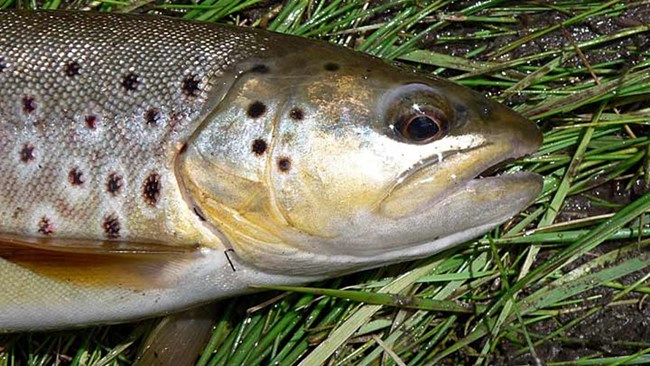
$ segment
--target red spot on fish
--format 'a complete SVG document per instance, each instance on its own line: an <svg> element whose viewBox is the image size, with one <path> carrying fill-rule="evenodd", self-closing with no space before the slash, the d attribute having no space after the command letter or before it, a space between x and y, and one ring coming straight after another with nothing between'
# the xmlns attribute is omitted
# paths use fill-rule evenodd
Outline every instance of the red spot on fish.
<svg viewBox="0 0 650 366"><path fill-rule="evenodd" d="M45 216L43 216L39 222L38 227L38 232L44 235L49 235L53 234L55 230L54 226L50 220L50 219Z"/></svg>
<svg viewBox="0 0 650 366"><path fill-rule="evenodd" d="M35 158L34 152L35 148L33 145L26 143L21 150L19 156L20 154L20 159L23 163L27 163L33 161Z"/></svg>
<svg viewBox="0 0 650 366"><path fill-rule="evenodd" d="M68 175L68 179L71 184L75 186L79 186L84 183L83 174L78 168L74 168L70 170Z"/></svg>
<svg viewBox="0 0 650 366"><path fill-rule="evenodd" d="M95 129L97 124L97 117L94 115L87 115L85 118L85 122L87 127L90 129Z"/></svg>
<svg viewBox="0 0 650 366"><path fill-rule="evenodd" d="M107 184L106 187L108 192L115 196L119 193L122 188L124 183L122 177L116 173L111 173L108 178Z"/></svg>
<svg viewBox="0 0 650 366"><path fill-rule="evenodd" d="M104 231L106 237L110 239L115 239L120 237L120 223L118 218L116 214L111 214L104 219L103 227Z"/></svg>

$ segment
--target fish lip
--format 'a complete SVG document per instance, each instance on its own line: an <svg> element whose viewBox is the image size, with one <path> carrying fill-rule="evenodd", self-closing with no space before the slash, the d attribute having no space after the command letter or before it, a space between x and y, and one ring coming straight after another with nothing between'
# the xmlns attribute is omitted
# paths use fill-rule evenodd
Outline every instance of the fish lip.
<svg viewBox="0 0 650 366"><path fill-rule="evenodd" d="M541 133L540 134L540 139L531 144L523 144L519 141L514 141L511 148L506 152L499 154L494 158L478 164L483 169L477 169L471 174L458 181L458 183L466 183L475 180L498 176L504 174L515 174L501 171L501 168L507 164L530 155L536 152L542 144ZM390 188L386 196L388 197L392 192L409 183L409 178L414 177L420 172L442 162L443 160L458 154L465 154L476 150L485 149L496 144L492 142L485 142L475 146L464 148L454 149L430 156L417 162L400 174L397 179L395 184Z"/></svg>
<svg viewBox="0 0 650 366"><path fill-rule="evenodd" d="M395 182L389 189L380 203L384 201L390 197L392 193L407 185L411 182L412 178L422 171L433 168L433 167L447 159L457 154L461 154L484 148L493 144L489 143L483 143L483 144L469 148L449 150L420 160L401 173L397 178ZM482 170L457 182L458 183L465 183L479 177L480 173L500 164L509 159L517 159L510 157L505 157L498 161L492 162Z"/></svg>
<svg viewBox="0 0 650 366"><path fill-rule="evenodd" d="M436 154L420 160L401 173L396 180L396 183L388 190L387 196L389 196L392 192L409 183L409 178L413 177L419 172L432 167L435 165L440 163L447 158L456 154L460 154L479 149L489 144L488 142L480 145L469 148L451 150Z"/></svg>
<svg viewBox="0 0 650 366"><path fill-rule="evenodd" d="M441 203L448 197L462 191L479 187L481 181L485 179L485 187L495 187L501 184L513 183L512 179L526 180L529 184L529 191L536 197L541 189L541 177L534 173L511 173L499 170L488 176L485 172L490 172L494 166L499 167L505 162L517 159L535 152L541 144L541 139L532 143L525 144L517 140L502 144L492 141L484 141L478 145L446 151L440 160L439 155L430 156L417 162L403 172L396 181L387 191L386 195L375 206L382 214L395 219L408 216L418 215ZM472 152L476 158L464 159L465 155ZM404 198L411 202L404 207ZM451 167L457 163L461 166L457 169ZM521 192L513 192L513 196ZM531 196L530 201L535 198Z"/></svg>

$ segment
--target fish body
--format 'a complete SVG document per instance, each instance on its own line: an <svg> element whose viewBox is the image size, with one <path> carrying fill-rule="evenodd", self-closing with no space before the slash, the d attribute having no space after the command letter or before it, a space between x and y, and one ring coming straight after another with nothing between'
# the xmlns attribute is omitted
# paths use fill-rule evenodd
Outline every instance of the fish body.
<svg viewBox="0 0 650 366"><path fill-rule="evenodd" d="M0 197L0 331L17 331L125 321L175 311L219 298L245 293L260 285L301 283L398 261L424 257L482 234L526 207L541 189L540 177L527 173L481 179L473 179L494 164L535 151L542 138L534 124L474 92L447 81L396 68L377 59L325 43L263 31L160 17L69 12L1 11L0 16Z"/></svg>

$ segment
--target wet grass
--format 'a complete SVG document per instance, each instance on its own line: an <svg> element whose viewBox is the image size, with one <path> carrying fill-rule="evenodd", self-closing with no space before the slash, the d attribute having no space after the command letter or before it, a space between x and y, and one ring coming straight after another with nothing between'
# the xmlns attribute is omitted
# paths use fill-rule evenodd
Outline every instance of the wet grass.
<svg viewBox="0 0 650 366"><path fill-rule="evenodd" d="M544 189L537 201L524 213L472 243L418 262L396 265L328 281L310 287L282 288L270 293L224 301L208 345L200 357L198 365L395 365L474 364L618 365L650 363L650 347L647 296L650 292L650 83L650 6L647 1L557 1L552 3L491 0L479 2L430 1L395 1L391 2L290 0L283 2L208 0L192 4L117 1L24 3L19 6L46 8L91 8L104 11L149 11L187 18L233 23L328 40L391 60L404 62L479 90L507 104L538 123L545 133L545 143L538 153L510 165L506 170L533 170L545 176ZM0 337L0 365L129 365L154 321L66 332L11 335ZM597 322L605 323L612 333L592 334L579 332ZM606 316L614 309L624 312L625 319ZM0 1L2 7L17 6L12 0ZM628 333L616 330L628 326Z"/></svg>

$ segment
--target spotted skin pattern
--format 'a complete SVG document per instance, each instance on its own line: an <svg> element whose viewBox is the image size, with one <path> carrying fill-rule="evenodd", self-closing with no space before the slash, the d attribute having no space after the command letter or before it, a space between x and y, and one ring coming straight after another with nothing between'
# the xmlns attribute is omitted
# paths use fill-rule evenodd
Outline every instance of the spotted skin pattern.
<svg viewBox="0 0 650 366"><path fill-rule="evenodd" d="M148 241L155 238L177 244L190 243L196 240L191 232L183 233L175 229L181 216L172 211L184 208L169 204L176 201L180 194L172 169L174 158L201 121L209 107L220 100L220 86L231 82L233 74L228 70L238 61L266 51L251 34L205 24L178 23L163 17L139 18L107 15L93 16L77 13L39 13L1 12L0 17L0 140L0 155L4 160L0 167L0 232L42 237Z"/></svg>

